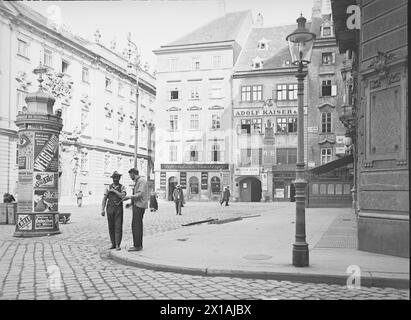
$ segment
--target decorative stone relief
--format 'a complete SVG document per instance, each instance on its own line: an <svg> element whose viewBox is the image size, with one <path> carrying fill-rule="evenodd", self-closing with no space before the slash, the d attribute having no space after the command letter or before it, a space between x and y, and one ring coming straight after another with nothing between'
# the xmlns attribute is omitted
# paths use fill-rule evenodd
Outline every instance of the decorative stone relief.
<svg viewBox="0 0 411 320"><path fill-rule="evenodd" d="M377 72L380 79L385 78L387 75L388 70L387 65L389 63L395 58L395 54L387 54L380 51L378 51L377 55L371 62L369 66L369 68L373 68Z"/></svg>
<svg viewBox="0 0 411 320"><path fill-rule="evenodd" d="M61 73L57 73L49 71L46 75L46 78L42 87L53 96L56 100L56 101L64 104L69 105L72 98L73 81L69 80L65 74Z"/></svg>
<svg viewBox="0 0 411 320"><path fill-rule="evenodd" d="M20 88L25 91L27 91L29 86L31 85L31 81L28 81L26 78L27 76L26 72L21 71L19 72L18 72L15 78L16 81L19 82Z"/></svg>

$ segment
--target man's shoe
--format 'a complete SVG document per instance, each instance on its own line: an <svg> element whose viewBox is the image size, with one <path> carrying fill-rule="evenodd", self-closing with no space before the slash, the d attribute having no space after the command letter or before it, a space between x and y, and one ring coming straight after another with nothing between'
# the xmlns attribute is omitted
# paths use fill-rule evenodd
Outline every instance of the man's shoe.
<svg viewBox="0 0 411 320"><path fill-rule="evenodd" d="M112 245L109 249L111 250L116 248L116 246Z"/></svg>
<svg viewBox="0 0 411 320"><path fill-rule="evenodd" d="M118 245L116 248L117 251L120 251L121 249L120 245L119 247Z"/></svg>
<svg viewBox="0 0 411 320"><path fill-rule="evenodd" d="M127 250L130 252L137 251L141 251L142 249L142 247L133 247L135 246L131 247Z"/></svg>

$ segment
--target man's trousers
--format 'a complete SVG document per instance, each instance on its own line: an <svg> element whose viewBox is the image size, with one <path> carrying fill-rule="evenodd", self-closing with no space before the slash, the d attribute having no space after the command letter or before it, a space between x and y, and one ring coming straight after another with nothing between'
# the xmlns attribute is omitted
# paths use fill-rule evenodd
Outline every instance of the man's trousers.
<svg viewBox="0 0 411 320"><path fill-rule="evenodd" d="M133 242L133 246L138 248L143 246L143 216L145 212L145 208L143 208L137 207L133 205L132 209L133 213L132 220L132 226Z"/></svg>
<svg viewBox="0 0 411 320"><path fill-rule="evenodd" d="M123 207L121 206L107 206L107 213L108 225L110 237L111 242L113 246L120 246L122 238L123 216Z"/></svg>

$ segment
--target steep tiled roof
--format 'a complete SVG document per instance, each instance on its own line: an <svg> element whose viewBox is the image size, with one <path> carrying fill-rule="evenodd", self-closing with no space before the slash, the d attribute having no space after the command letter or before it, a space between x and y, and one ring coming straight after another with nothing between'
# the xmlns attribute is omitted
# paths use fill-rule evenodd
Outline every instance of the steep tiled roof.
<svg viewBox="0 0 411 320"><path fill-rule="evenodd" d="M227 41L231 40L235 40L237 35L240 30L242 24L247 17L247 16L251 15L251 10L229 13L222 17L218 18L203 26L184 36L179 39L161 47L196 44Z"/></svg>

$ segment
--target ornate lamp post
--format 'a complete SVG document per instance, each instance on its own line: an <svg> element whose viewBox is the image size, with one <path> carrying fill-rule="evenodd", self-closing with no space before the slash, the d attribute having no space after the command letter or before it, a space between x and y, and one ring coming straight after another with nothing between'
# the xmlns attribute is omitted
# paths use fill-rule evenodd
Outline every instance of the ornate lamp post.
<svg viewBox="0 0 411 320"><path fill-rule="evenodd" d="M296 189L296 229L295 242L293 246L292 262L295 267L304 267L309 265L309 255L308 244L306 243L305 224L305 191L307 183L305 179L304 144L304 81L307 71L303 70L305 66L309 64L313 45L316 36L305 27L306 19L301 15L297 20L298 25L297 29L285 38L288 42L293 64L298 65L298 70L296 76L298 83L298 124L297 128L298 142L297 152L296 179L294 182Z"/></svg>
<svg viewBox="0 0 411 320"><path fill-rule="evenodd" d="M134 167L137 168L138 148L138 127L139 119L138 121L139 101L139 87L138 72L140 60L140 56L137 45L131 40L131 33L128 33L127 37L128 43L128 47L127 51L128 57L128 68L130 75L133 65L132 60L132 56L134 56L135 75L136 79L136 109L135 132L134 155Z"/></svg>

